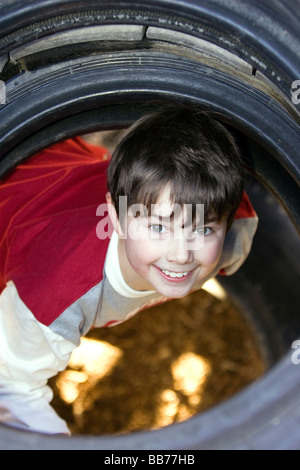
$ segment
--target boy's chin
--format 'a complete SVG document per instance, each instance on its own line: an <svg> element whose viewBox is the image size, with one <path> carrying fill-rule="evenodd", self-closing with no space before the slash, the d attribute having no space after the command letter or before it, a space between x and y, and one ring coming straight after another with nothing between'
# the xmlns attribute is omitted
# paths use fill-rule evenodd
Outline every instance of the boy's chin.
<svg viewBox="0 0 300 470"><path fill-rule="evenodd" d="M180 287L174 288L164 289L160 287L159 289L156 289L158 293L165 297L166 297L169 299L179 299L184 297L190 294L193 290L194 289L186 289L178 288Z"/></svg>

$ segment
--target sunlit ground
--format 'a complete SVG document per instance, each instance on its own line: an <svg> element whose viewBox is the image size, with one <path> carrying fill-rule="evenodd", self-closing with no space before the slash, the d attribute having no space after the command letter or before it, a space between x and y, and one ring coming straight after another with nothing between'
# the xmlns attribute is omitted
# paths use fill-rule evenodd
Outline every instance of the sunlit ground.
<svg viewBox="0 0 300 470"><path fill-rule="evenodd" d="M236 393L263 373L265 367L252 331L240 314L230 305L223 289L216 281L211 281L206 285L207 292L200 292L141 313L123 324L112 328L93 330L88 337L82 339L81 346L73 352L68 369L51 382L55 393L54 406L62 417L66 419L73 433L88 434L108 434L158 428L185 420Z"/></svg>
<svg viewBox="0 0 300 470"><path fill-rule="evenodd" d="M176 359L172 365L173 389L165 389L160 392L160 404L157 408L154 422L151 428L156 428L168 425L174 422L174 417L177 416L177 421L185 420L194 414L192 410L200 404L202 387L211 371L208 361L204 358L192 352L186 352ZM112 346L108 343L91 339L83 338L81 345L73 354L69 365L71 369L64 372L60 375L57 381L57 386L62 400L68 404L72 404L74 415L79 417L85 410L85 400L80 398L80 385L86 383L87 387L85 394L96 385L99 380L109 373L123 353L119 348ZM177 393L178 391L186 396L188 405L181 404Z"/></svg>

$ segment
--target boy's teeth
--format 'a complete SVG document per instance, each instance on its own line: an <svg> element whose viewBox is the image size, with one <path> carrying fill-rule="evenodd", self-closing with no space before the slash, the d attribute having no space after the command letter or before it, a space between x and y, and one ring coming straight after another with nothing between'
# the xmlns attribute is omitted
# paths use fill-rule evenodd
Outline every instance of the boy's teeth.
<svg viewBox="0 0 300 470"><path fill-rule="evenodd" d="M184 276L187 276L188 272L182 272L180 273L172 272L162 269L162 272L168 276L173 277L173 278L176 277L180 278Z"/></svg>

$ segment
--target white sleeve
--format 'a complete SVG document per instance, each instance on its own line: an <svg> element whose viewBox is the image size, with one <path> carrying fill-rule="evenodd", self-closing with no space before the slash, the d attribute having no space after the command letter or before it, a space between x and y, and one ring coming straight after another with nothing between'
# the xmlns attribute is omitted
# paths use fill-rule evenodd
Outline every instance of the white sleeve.
<svg viewBox="0 0 300 470"><path fill-rule="evenodd" d="M219 264L219 268L223 270L223 274L228 275L234 274L238 270L248 257L252 246L253 240L258 224L258 217L250 217L248 218L243 218L235 220L225 238L222 254Z"/></svg>
<svg viewBox="0 0 300 470"><path fill-rule="evenodd" d="M49 403L52 399L52 390L47 385L48 379L66 368L72 351L76 345L56 334L49 328L37 321L33 315L20 298L14 283L10 281L0 295L0 421L12 426L44 433L56 433L71 434L64 420L59 417Z"/></svg>

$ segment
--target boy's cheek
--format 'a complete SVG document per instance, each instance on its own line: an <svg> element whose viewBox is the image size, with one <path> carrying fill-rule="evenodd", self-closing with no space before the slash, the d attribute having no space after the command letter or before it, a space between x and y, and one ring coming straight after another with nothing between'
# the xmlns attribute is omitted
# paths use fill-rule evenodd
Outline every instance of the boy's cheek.
<svg viewBox="0 0 300 470"><path fill-rule="evenodd" d="M209 246L208 244L204 244L203 248L201 249L199 253L199 257L201 261L201 264L205 266L212 266L214 267L219 260L222 253L222 250L223 244L219 244L214 246Z"/></svg>
<svg viewBox="0 0 300 470"><path fill-rule="evenodd" d="M137 233L135 233L135 238L133 238L128 236L126 240L124 240L126 249L127 256L131 263L135 265L140 266L152 261L154 256L156 256L157 249L156 251L153 247L153 244L149 240L139 237Z"/></svg>
<svg viewBox="0 0 300 470"><path fill-rule="evenodd" d="M146 236L145 229L144 231L142 226L141 228L141 224L137 221L139 220L133 220L128 224L127 233L128 236L131 240L136 241L140 241L145 240Z"/></svg>

